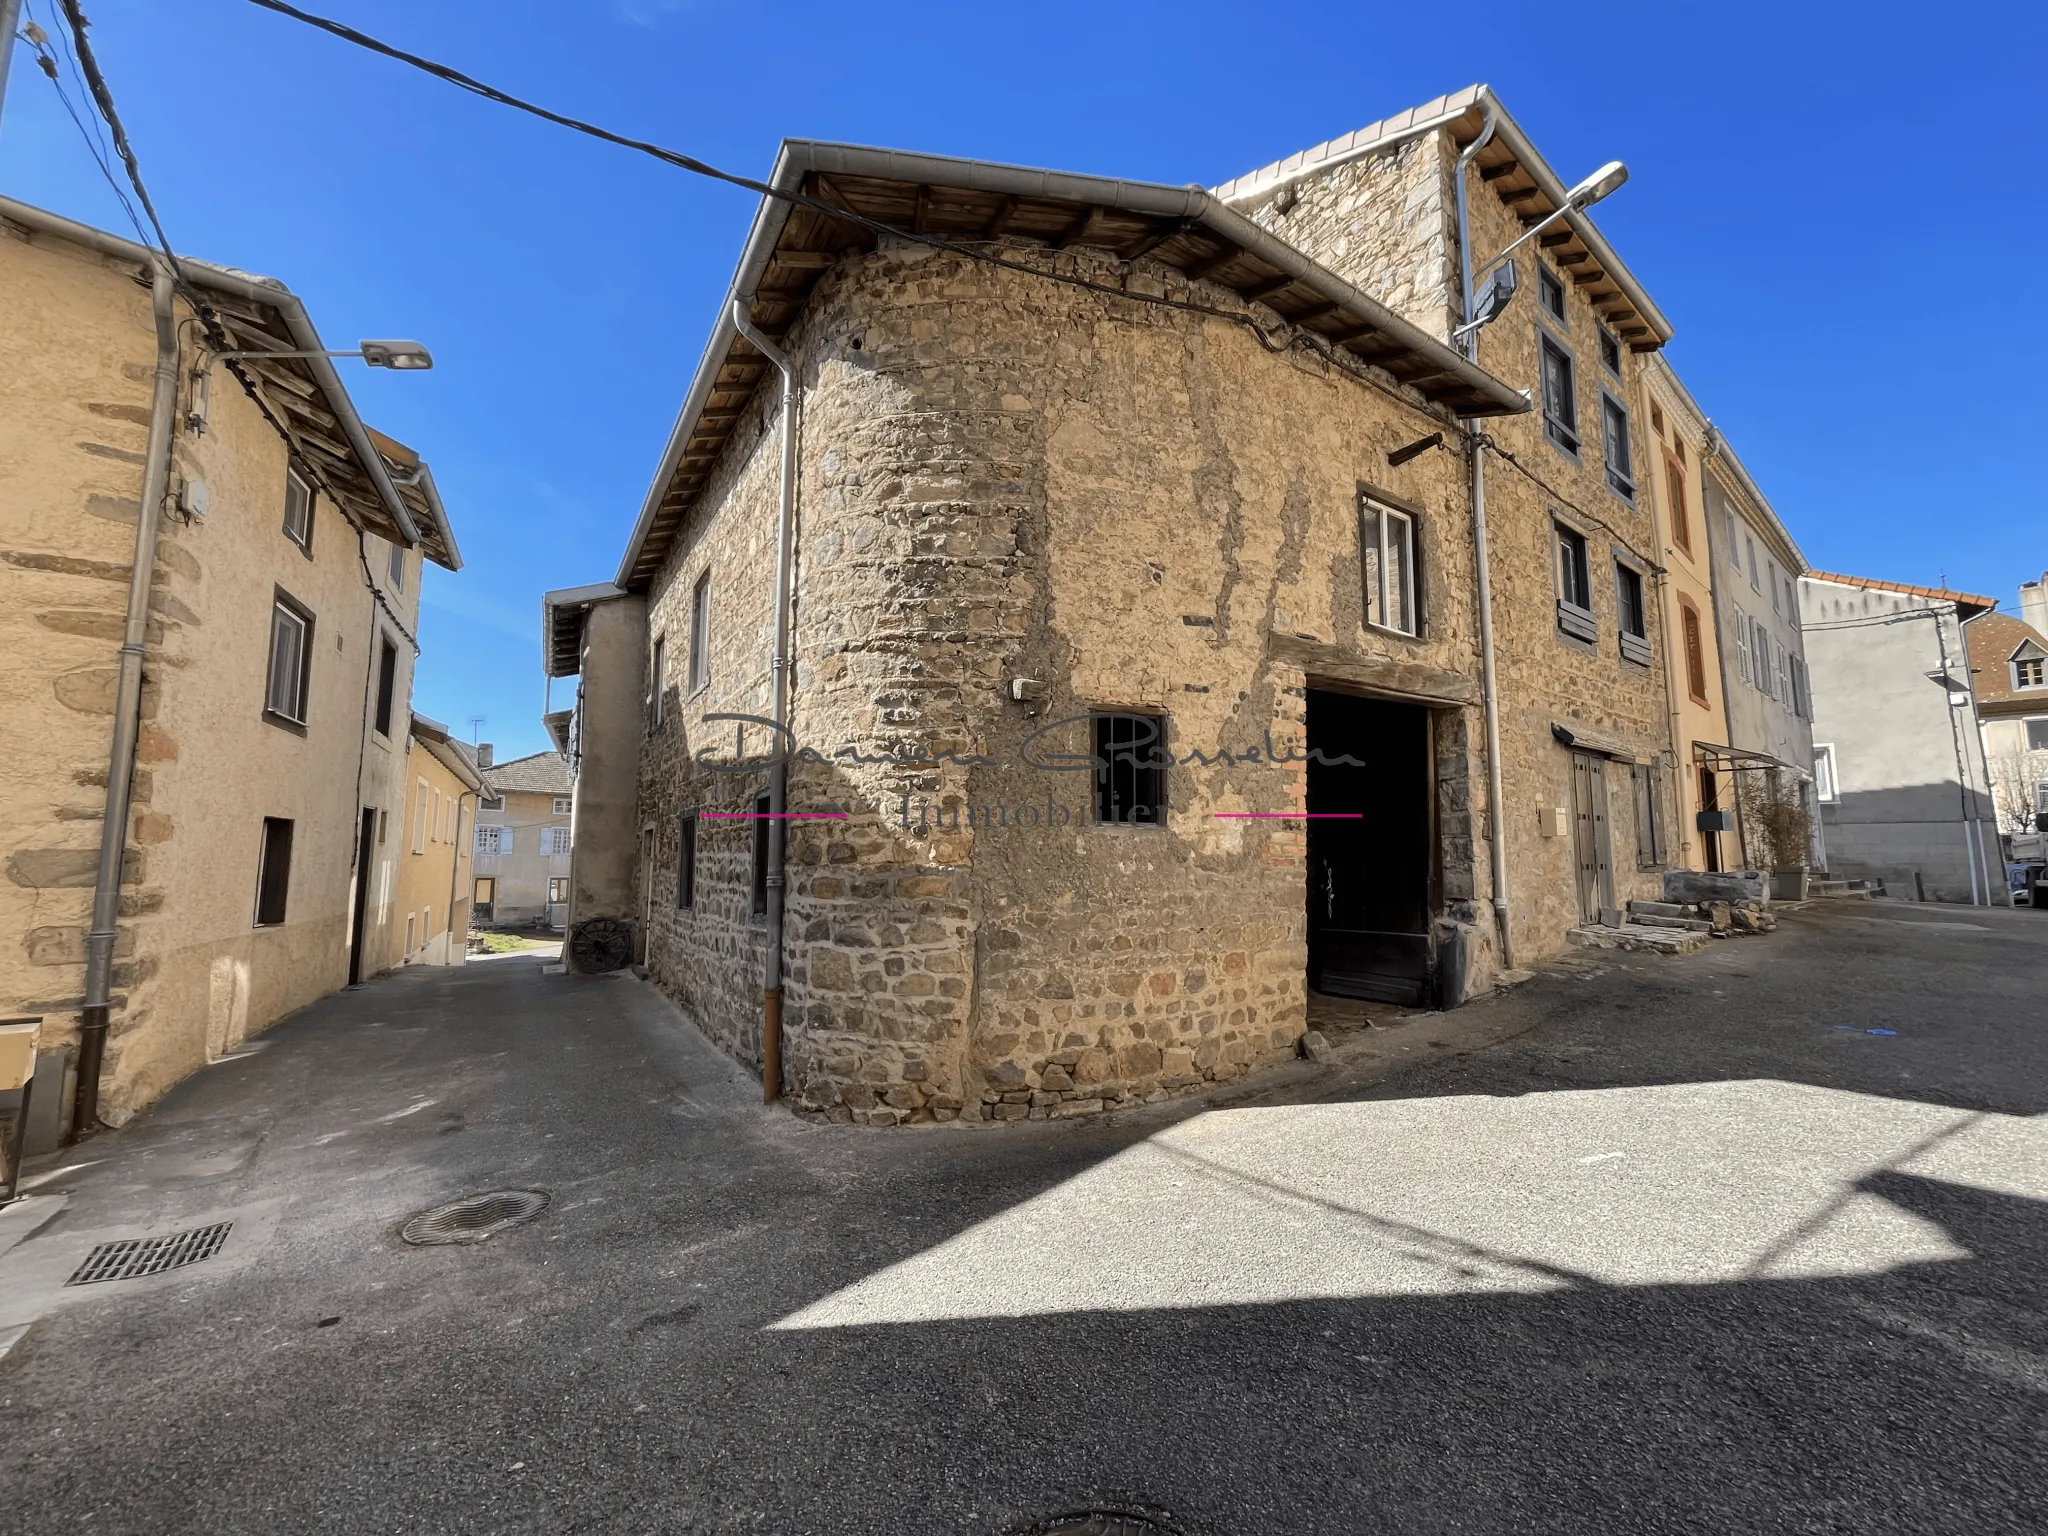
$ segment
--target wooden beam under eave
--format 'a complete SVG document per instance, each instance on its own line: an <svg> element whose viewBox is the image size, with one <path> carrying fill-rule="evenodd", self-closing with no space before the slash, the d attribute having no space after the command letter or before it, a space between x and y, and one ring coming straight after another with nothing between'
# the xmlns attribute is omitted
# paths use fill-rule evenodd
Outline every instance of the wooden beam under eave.
<svg viewBox="0 0 2048 1536"><path fill-rule="evenodd" d="M801 270L824 270L835 266L839 259L837 254L829 251L778 249L771 258L771 263Z"/></svg>
<svg viewBox="0 0 2048 1536"><path fill-rule="evenodd" d="M1095 222L1100 210L1093 206L1088 206L1049 242L1053 249L1063 249L1071 244L1081 241Z"/></svg>
<svg viewBox="0 0 2048 1536"><path fill-rule="evenodd" d="M1240 297L1249 302L1258 302L1275 295L1294 285L1299 279L1289 274L1283 274L1277 277L1253 284L1238 290Z"/></svg>
<svg viewBox="0 0 2048 1536"><path fill-rule="evenodd" d="M981 232L981 237L986 240L992 240L1003 234L1019 205L1019 198L1014 195L1005 195L999 201L994 211Z"/></svg>
<svg viewBox="0 0 2048 1536"><path fill-rule="evenodd" d="M1293 326L1307 326L1311 321L1323 318L1340 310L1343 306L1334 302L1325 302L1283 317Z"/></svg>
<svg viewBox="0 0 2048 1536"><path fill-rule="evenodd" d="M1126 261L1135 261L1193 227L1190 220L1172 220L1158 223L1134 245L1123 248L1119 253Z"/></svg>
<svg viewBox="0 0 2048 1536"><path fill-rule="evenodd" d="M1346 345L1371 335L1378 331L1377 325L1369 323L1358 323L1335 331L1322 333L1326 339L1336 344Z"/></svg>
<svg viewBox="0 0 2048 1536"><path fill-rule="evenodd" d="M1500 164L1483 167L1481 171L1482 182L1489 184L1506 178L1523 170L1519 161L1512 158Z"/></svg>
<svg viewBox="0 0 2048 1536"><path fill-rule="evenodd" d="M912 232L920 236L928 233L929 220L931 204L931 188L924 183L916 186L912 218Z"/></svg>
<svg viewBox="0 0 2048 1536"><path fill-rule="evenodd" d="M1539 246L1547 250L1553 250L1559 247L1573 243L1577 238L1576 232L1568 230L1558 230L1537 237Z"/></svg>
<svg viewBox="0 0 2048 1536"><path fill-rule="evenodd" d="M1233 263L1245 254L1239 247L1226 243L1220 252L1193 263L1183 269L1184 276L1191 281L1204 280Z"/></svg>

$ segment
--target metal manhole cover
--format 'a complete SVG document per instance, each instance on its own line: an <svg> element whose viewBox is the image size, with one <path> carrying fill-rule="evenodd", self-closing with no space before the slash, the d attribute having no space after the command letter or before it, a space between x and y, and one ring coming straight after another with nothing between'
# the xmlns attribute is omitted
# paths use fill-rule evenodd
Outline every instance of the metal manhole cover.
<svg viewBox="0 0 2048 1536"><path fill-rule="evenodd" d="M1096 1508L1076 1510L1046 1517L1022 1529L1018 1536L1180 1536L1181 1527L1160 1512L1147 1512L1131 1509Z"/></svg>
<svg viewBox="0 0 2048 1536"><path fill-rule="evenodd" d="M157 1274L209 1259L219 1251L233 1226L230 1221L160 1237L118 1240L97 1245L64 1284L74 1286L136 1278Z"/></svg>
<svg viewBox="0 0 2048 1536"><path fill-rule="evenodd" d="M550 1196L539 1190L501 1190L475 1195L420 1213L405 1223L399 1234L405 1242L415 1245L461 1244L480 1242L504 1230L533 1221L548 1207Z"/></svg>

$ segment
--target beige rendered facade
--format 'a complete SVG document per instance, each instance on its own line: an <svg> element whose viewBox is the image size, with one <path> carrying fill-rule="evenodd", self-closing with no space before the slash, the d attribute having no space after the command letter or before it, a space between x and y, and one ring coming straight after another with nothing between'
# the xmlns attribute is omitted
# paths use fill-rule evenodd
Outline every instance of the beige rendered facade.
<svg viewBox="0 0 2048 1536"><path fill-rule="evenodd" d="M1733 811L1733 792L1711 756L1729 743L1712 581L1714 566L1709 545L1702 480L1711 428L1660 354L1642 369L1642 408L1650 427L1654 460L1646 477L1657 514L1657 534L1664 570L1659 586L1666 635L1672 637L1664 658L1677 764L1673 863L1696 869L1722 869L1721 838L1699 829L1701 811Z"/></svg>
<svg viewBox="0 0 2048 1536"><path fill-rule="evenodd" d="M466 749L440 723L414 713L410 720L405 833L394 859L399 871L388 931L401 934L402 964L462 964L466 960L472 893L471 846L482 779Z"/></svg>
<svg viewBox="0 0 2048 1536"><path fill-rule="evenodd" d="M983 245L986 262L769 202L740 263L737 310L791 360L801 394L793 626L786 868L776 870L760 798L771 782L780 411L770 357L723 315L614 583L549 595L546 647L551 675L579 674L577 891L610 891L574 913L570 957L586 921L629 924L654 980L742 1059L766 1054L765 1001L781 1000L784 1086L809 1110L859 1122L1080 1115L1234 1076L1300 1041L1312 991L1455 1004L1517 961L1558 953L1575 927L1661 889L1674 781L1651 501L1639 477L1652 441L1633 406L1642 358L1667 334L1661 318L1582 215L1545 252L1550 308L1525 300L1483 334L1476 366L1445 341L1460 295L1454 165L1474 145L1472 245L1507 246L1563 189L1527 144L1475 90L1344 157L1314 151L1211 194L828 145L786 144L777 183L853 207L867 220ZM1467 420L1484 429L1505 796L1490 804ZM1562 389L1578 433L1560 443L1520 391L1542 381L1545 342L1577 359ZM637 762L639 791L600 825L581 782ZM1505 853L1504 925L1494 917L1494 848ZM779 872L789 911L773 929Z"/></svg>
<svg viewBox="0 0 2048 1536"><path fill-rule="evenodd" d="M2018 614L1986 611L1964 625L1978 718L1998 826L2011 858L2040 859L2048 845L2042 820L2048 817L2048 594L2048 578L2021 584Z"/></svg>
<svg viewBox="0 0 2048 1536"><path fill-rule="evenodd" d="M407 448L369 434L324 358L211 364L202 350L315 350L321 344L297 298L271 281L188 260L184 271L215 317L211 332L139 245L0 199L0 565L8 595L0 621L13 663L0 681L11 739L0 765L5 845L0 921L20 939L0 954L0 1013L40 1019L39 1049L74 1073L98 986L88 961L111 759L130 795L124 851L106 888L108 974L96 1112L117 1125L184 1076L310 1000L399 961L392 840L405 815L406 735L422 553L453 569L458 559L429 474ZM140 691L131 775L120 759L125 625L139 620ZM129 598L139 548L147 565L145 617ZM145 488L162 487L162 503L144 507Z"/></svg>
<svg viewBox="0 0 2048 1536"><path fill-rule="evenodd" d="M489 748L479 748L484 791L474 842L472 889L475 918L481 925L499 928L560 928L568 911L573 821L570 776L566 759L559 752L547 751L500 763L488 760Z"/></svg>

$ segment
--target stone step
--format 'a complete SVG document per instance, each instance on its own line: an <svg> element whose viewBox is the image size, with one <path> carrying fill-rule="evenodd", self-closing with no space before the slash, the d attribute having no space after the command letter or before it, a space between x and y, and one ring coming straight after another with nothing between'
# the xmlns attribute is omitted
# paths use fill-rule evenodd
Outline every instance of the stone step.
<svg viewBox="0 0 2048 1536"><path fill-rule="evenodd" d="M1692 907L1686 904L1656 901L1632 900L1627 903L1628 913L1633 917L1646 917L1651 916L1681 918L1692 916Z"/></svg>
<svg viewBox="0 0 2048 1536"><path fill-rule="evenodd" d="M1866 880L1824 880L1816 879L1809 882L1809 896L1836 899L1870 899L1875 895Z"/></svg>
<svg viewBox="0 0 2048 1536"><path fill-rule="evenodd" d="M1699 933L1711 933L1713 924L1709 921L1697 918L1644 913L1636 910L1632 903L1630 921L1636 925Z"/></svg>
<svg viewBox="0 0 2048 1536"><path fill-rule="evenodd" d="M1626 923L1618 927L1590 926L1570 930L1567 937L1571 943L1585 947L1681 955L1695 953L1709 943L1709 933L1635 923Z"/></svg>

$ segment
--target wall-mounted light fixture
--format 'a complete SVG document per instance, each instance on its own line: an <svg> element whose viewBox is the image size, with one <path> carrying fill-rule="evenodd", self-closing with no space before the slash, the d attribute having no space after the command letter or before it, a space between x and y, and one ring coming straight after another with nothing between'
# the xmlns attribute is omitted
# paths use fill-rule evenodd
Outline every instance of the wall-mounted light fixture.
<svg viewBox="0 0 2048 1536"><path fill-rule="evenodd" d="M1402 447L1388 452L1386 456L1389 465L1398 467L1411 461L1429 450L1443 446L1444 438L1442 433L1438 432Z"/></svg>

